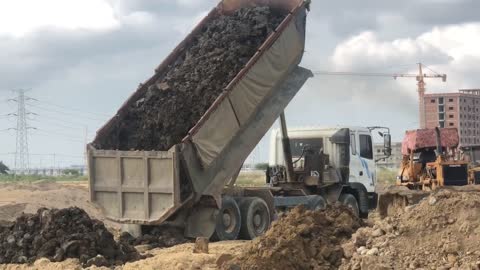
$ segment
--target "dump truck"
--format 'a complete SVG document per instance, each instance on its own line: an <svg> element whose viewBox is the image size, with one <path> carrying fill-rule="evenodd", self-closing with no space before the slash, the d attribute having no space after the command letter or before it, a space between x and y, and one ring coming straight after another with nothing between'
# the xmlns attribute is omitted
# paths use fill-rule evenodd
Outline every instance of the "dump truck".
<svg viewBox="0 0 480 270"><path fill-rule="evenodd" d="M327 154L318 152L305 156L317 173L313 174L310 169L294 173L287 134L283 132L285 145L284 152L287 176L270 186L241 188L234 184L244 162L258 143L280 116L284 132L286 127L283 111L307 80L314 75L311 71L299 66L304 51L306 19L310 1L296 0L265 1L259 0L224 0L219 3L173 51L155 71L154 75L139 87L120 109L116 116L97 132L97 138L105 136L115 123L115 119L129 106L135 103L147 89L158 81L177 60L192 41L194 36L211 20L220 14L229 14L243 7L251 5L266 5L284 12L286 16L277 28L265 41L254 55L182 140L167 151L145 151L139 150L125 151L97 148L94 143L87 146L89 173L90 199L101 208L108 219L126 224L125 229L138 235L144 227L170 224L183 227L186 237L211 237L216 240L251 239L264 233L275 218L278 210L302 204L313 209L323 208L326 202L337 202L343 194L353 194L344 200L350 201L355 194L353 184L349 183L350 131L345 129L340 130L330 138L334 151Z"/></svg>

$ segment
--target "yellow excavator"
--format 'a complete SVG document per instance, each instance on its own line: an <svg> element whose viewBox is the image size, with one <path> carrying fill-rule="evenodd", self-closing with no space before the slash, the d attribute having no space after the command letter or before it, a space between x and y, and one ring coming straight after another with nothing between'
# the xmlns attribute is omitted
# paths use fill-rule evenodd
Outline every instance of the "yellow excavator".
<svg viewBox="0 0 480 270"><path fill-rule="evenodd" d="M402 147L403 158L396 184L400 186L405 186L410 189L430 191L442 186L463 186L475 183L474 179L469 176L469 161L465 160L458 149L459 139L457 128L436 128L434 129L421 129L406 132Z"/></svg>
<svg viewBox="0 0 480 270"><path fill-rule="evenodd" d="M402 145L402 152L403 158L400 167L395 186L389 187L384 193L379 194L378 209L381 216L385 216L390 215L394 212L403 211L404 206L416 203L423 198L429 195L430 191L443 187L449 187L463 189L470 189L469 185L480 187L480 167L475 167L467 160L458 149L459 139L457 128L437 128L433 129L419 129L406 132Z"/></svg>

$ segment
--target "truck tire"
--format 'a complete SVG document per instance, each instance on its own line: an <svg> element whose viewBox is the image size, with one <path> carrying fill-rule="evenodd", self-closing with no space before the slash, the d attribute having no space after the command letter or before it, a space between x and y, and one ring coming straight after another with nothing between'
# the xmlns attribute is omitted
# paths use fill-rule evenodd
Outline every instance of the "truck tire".
<svg viewBox="0 0 480 270"><path fill-rule="evenodd" d="M355 197L351 194L345 194L347 193L343 194L342 194L339 199L339 202L346 206L350 208L355 215L355 216L359 217L360 212L359 209L358 203Z"/></svg>
<svg viewBox="0 0 480 270"><path fill-rule="evenodd" d="M212 241L218 241L233 240L237 239L240 231L241 225L241 216L239 207L235 200L232 197L226 196L222 198L222 205L217 215L216 220L215 230L212 236Z"/></svg>
<svg viewBox="0 0 480 270"><path fill-rule="evenodd" d="M271 221L270 218L270 212L268 207L266 203L263 199L256 197L246 197L239 200L240 209L242 225L241 223L240 235L239 233L241 239L250 240L262 235L267 231L270 226Z"/></svg>
<svg viewBox="0 0 480 270"><path fill-rule="evenodd" d="M325 200L322 196L318 195L314 196L312 196L307 205L307 208L312 211L325 209L327 204Z"/></svg>

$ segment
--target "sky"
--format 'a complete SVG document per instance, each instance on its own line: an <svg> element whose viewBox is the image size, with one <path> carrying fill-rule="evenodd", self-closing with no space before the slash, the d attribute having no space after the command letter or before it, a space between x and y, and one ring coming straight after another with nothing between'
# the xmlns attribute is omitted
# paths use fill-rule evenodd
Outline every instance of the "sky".
<svg viewBox="0 0 480 270"><path fill-rule="evenodd" d="M7 114L16 112L15 89L27 89L27 101L30 162L31 167L62 166L84 163L85 142L90 142L99 128L110 118L140 83L148 79L159 64L207 12L217 4L215 0L1 0L0 5L0 158L13 168L15 147L15 117ZM307 41L304 57L301 65L314 71L340 71L396 73L416 73L416 63L422 62L434 71L449 75L446 83L433 79L427 81L427 92L452 92L464 88L480 88L480 77L476 74L480 67L480 16L480 0L410 0L398 1L366 0L362 1L352 0L324 1L313 0L307 23ZM402 138L404 131L418 127L416 82L414 78L362 77L318 75L308 81L285 111L289 127L354 125L359 126L387 126L391 128L393 139L398 141ZM256 162L267 160L268 138L264 138L251 159Z"/></svg>

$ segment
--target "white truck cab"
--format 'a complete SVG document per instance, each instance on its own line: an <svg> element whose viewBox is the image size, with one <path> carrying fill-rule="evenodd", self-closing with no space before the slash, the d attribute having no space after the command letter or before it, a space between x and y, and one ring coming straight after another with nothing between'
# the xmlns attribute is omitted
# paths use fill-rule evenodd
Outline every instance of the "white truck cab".
<svg viewBox="0 0 480 270"><path fill-rule="evenodd" d="M350 185L363 188L364 186L370 200L376 200L375 188L376 184L376 180L375 159L373 154L372 131L375 129L383 129L388 132L379 132L380 136L384 137L385 143L385 156L389 155L390 147L390 136L388 128L378 127L367 128L369 127L340 126L338 127L320 127L294 128L288 129L288 136L290 143L294 169L303 166L302 160L305 149L312 149L328 156L329 167L338 168L342 167L341 159L345 152L341 150L338 145L330 140L333 135L340 131L348 129L350 136L349 142L348 183ZM281 130L277 129L272 131L270 142L269 167L285 166L284 152L283 150ZM311 176L317 173L311 172ZM374 202L369 202L369 204L374 204Z"/></svg>

